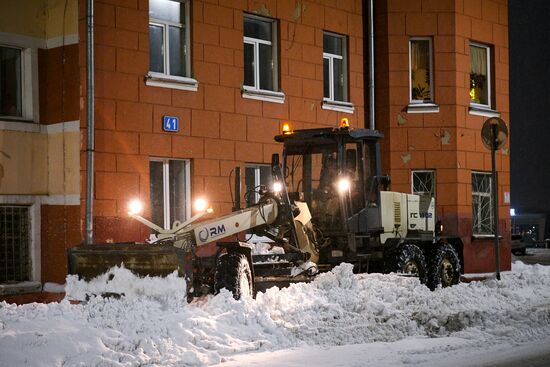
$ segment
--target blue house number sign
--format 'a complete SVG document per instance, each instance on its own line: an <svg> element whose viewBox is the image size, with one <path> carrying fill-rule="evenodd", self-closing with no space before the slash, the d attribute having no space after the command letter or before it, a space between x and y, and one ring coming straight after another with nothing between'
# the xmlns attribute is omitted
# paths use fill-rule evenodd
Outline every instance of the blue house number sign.
<svg viewBox="0 0 550 367"><path fill-rule="evenodd" d="M173 132L178 132L179 130L179 119L178 117L168 116L163 116L163 129L164 131Z"/></svg>

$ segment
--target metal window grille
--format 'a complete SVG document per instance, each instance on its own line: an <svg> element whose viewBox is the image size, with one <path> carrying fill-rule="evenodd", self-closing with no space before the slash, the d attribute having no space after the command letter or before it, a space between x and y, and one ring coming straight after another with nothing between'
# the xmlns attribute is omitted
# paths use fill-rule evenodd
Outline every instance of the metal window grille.
<svg viewBox="0 0 550 367"><path fill-rule="evenodd" d="M428 196L435 197L435 172L432 170L413 170L412 173L412 194L424 195Z"/></svg>
<svg viewBox="0 0 550 367"><path fill-rule="evenodd" d="M490 173L472 173L472 199L473 221L473 234L493 234L493 221L492 192L492 188L491 183L492 179Z"/></svg>
<svg viewBox="0 0 550 367"><path fill-rule="evenodd" d="M0 283L26 281L30 280L31 267L30 250L30 229L29 208L25 206L14 206L2 205L0 208Z"/></svg>

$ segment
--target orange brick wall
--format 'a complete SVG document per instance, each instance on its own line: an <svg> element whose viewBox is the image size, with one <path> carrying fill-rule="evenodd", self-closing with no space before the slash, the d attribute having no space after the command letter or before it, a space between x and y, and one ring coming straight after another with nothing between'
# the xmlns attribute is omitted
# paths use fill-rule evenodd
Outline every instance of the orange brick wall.
<svg viewBox="0 0 550 367"><path fill-rule="evenodd" d="M411 169L436 169L438 217L443 221L449 235L459 233L465 244L465 270L469 272L488 271L495 268L492 241L472 240L472 218L471 171L491 171L490 153L480 141L481 125L488 118L469 114L469 77L470 69L469 42L475 41L493 46L495 108L509 124L508 77L507 0L387 0L376 2L377 100L377 126L386 136L382 144L384 170L392 176L392 190L411 192ZM440 113L406 113L409 100L409 37L426 36L433 38L434 64L434 101L440 108ZM504 203L504 192L510 192L509 175L509 152L506 147L497 153L497 168L498 172L500 229L505 239L501 250L503 269L510 269L510 245L508 241L510 232L509 204Z"/></svg>
<svg viewBox="0 0 550 367"><path fill-rule="evenodd" d="M296 128L335 126L341 116L349 117L353 126L364 127L362 0L307 2L280 0L192 1L192 75L199 83L198 92L146 86L144 80L149 67L148 39L148 0L96 0L95 5L95 99L96 147L94 207L95 205L95 242L143 240L148 231L127 218L127 200L135 196L149 202L149 157L187 158L192 160L192 197L204 194L212 199L215 213L227 213L232 207L229 190L229 174L236 165L243 167L245 162L268 163L272 154L281 150L272 138L279 133L283 121L290 120ZM245 12L265 14L279 20L280 87L286 96L284 105L241 98L241 85L243 81L243 16ZM323 71L322 56L323 30L348 35L349 77L350 100L356 107L352 116L322 109L323 85ZM80 0L80 57L82 88L81 101L85 101L85 2ZM162 115L179 116L180 133L166 133L161 130ZM82 179L85 183L85 124L83 128ZM81 120L85 122L85 106L81 102Z"/></svg>

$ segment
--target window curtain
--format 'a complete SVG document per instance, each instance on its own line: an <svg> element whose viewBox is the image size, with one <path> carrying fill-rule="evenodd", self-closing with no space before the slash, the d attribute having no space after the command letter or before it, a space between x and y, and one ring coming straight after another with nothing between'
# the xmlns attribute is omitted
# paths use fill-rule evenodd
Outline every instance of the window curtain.
<svg viewBox="0 0 550 367"><path fill-rule="evenodd" d="M487 76L487 49L479 47L472 46L470 49L471 69L471 73L479 75Z"/></svg>
<svg viewBox="0 0 550 367"><path fill-rule="evenodd" d="M429 70L429 41L411 41L411 69L416 71L416 70L420 69Z"/></svg>

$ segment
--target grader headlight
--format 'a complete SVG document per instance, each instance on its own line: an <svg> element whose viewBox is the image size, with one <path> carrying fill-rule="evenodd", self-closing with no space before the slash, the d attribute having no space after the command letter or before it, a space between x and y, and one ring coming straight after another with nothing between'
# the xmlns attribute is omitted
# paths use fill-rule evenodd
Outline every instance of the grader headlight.
<svg viewBox="0 0 550 367"><path fill-rule="evenodd" d="M212 208L209 207L209 205L208 201L204 198L197 198L194 202L194 209L198 212L208 212L208 213L212 212Z"/></svg>
<svg viewBox="0 0 550 367"><path fill-rule="evenodd" d="M348 192L350 192L349 191L351 187L351 183L349 179L345 177L343 177L338 180L337 185L338 192L341 194Z"/></svg>
<svg viewBox="0 0 550 367"><path fill-rule="evenodd" d="M272 188L273 192L278 193L280 193L281 192L283 188L283 184L281 182L275 181L273 184Z"/></svg>
<svg viewBox="0 0 550 367"><path fill-rule="evenodd" d="M142 202L138 199L134 199L130 201L128 207L129 209L128 214L129 216L133 216L141 214L143 210L144 206Z"/></svg>

